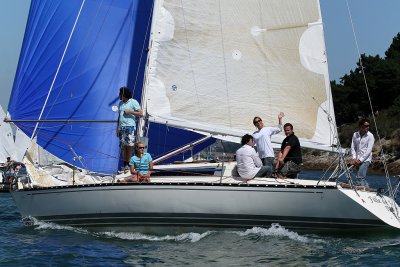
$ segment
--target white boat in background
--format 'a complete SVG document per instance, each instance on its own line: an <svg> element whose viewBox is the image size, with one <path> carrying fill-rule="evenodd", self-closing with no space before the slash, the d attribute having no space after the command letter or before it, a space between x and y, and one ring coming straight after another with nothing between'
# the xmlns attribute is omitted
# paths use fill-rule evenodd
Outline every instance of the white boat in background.
<svg viewBox="0 0 400 267"><path fill-rule="evenodd" d="M124 85L138 89L138 81L143 80L143 89L134 90L136 97L141 94L141 104L146 115L139 123L139 137L146 142L151 155L162 158L157 150L176 128L189 133L188 149L201 134L207 137L233 141L252 131L251 119L256 115L271 123L280 111L284 111L286 120L292 123L303 147L341 152L337 137L329 80L319 0L291 0L250 2L246 0L217 1L213 0L187 1L166 0L154 1L125 0L111 1L58 1L58 5L45 5L46 1L33 0L27 29L9 109L12 121L28 135L36 138L39 145L67 163L48 167L36 164L29 153L25 161L29 175L11 193L22 216L69 225L108 228L138 226L178 226L237 227L268 226L273 223L292 228L317 229L376 228L400 229L399 207L395 201L395 192L389 187L388 192L355 186L341 154L337 168L330 177L318 179L291 179L257 178L246 181L235 174L235 161L204 164L157 165L154 172L181 171L181 175L153 175L150 183L118 183L129 174L117 174L119 151L115 130L117 88ZM193 175L198 168L214 170L214 174ZM274 136L273 143L280 144L284 135ZM174 131L175 139L185 139Z"/></svg>

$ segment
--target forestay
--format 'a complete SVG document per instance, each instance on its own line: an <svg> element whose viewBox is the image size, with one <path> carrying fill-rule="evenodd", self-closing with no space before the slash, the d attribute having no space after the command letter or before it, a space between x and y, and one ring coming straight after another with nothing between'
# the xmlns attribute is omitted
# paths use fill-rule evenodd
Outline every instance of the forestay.
<svg viewBox="0 0 400 267"><path fill-rule="evenodd" d="M328 146L333 144L336 131L328 73L321 15L318 0L266 0L262 1L226 0L217 1L213 0L164 0L157 2L153 17L151 54L147 71L146 95L145 99L150 120L176 126L182 128L189 128L221 135L240 136L253 130L252 120L254 116L261 116L268 124L277 122L277 116L280 111L286 112L285 122L291 122L304 146L314 147L319 145ZM279 143L282 139L283 134L272 140Z"/></svg>

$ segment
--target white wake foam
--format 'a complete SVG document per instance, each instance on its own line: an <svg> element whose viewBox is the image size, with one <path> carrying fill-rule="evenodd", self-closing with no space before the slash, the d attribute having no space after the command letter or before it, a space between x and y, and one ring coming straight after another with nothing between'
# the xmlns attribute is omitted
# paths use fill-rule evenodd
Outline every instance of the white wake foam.
<svg viewBox="0 0 400 267"><path fill-rule="evenodd" d="M136 232L132 233L128 232L112 232L114 231L106 232L91 232L84 229L71 226L61 225L54 223L49 222L45 222L35 219L37 218L29 217L31 218L26 218L29 222L32 225L38 230L63 230L72 231L77 233L90 234L97 236L104 236L123 239L126 240L131 240L154 241L168 241L185 242L189 242L193 243L199 241L210 234L214 231L209 231L202 233L195 233L193 232L176 235L170 235L160 236L144 234Z"/></svg>
<svg viewBox="0 0 400 267"><path fill-rule="evenodd" d="M64 225L60 225L55 223L49 222L45 222L35 219L37 218L30 217L29 219L32 223L33 226L38 230L64 230L73 231L79 233L86 233L84 234L90 233L90 232L84 229L71 226Z"/></svg>
<svg viewBox="0 0 400 267"><path fill-rule="evenodd" d="M53 223L51 222L44 222L32 217L28 217L23 220L25 224L34 226L36 230L63 230L72 231L77 233L90 234L99 237L103 236L117 238L127 240L157 241L159 242L164 241L189 242L193 243L197 242L215 231L207 231L203 233L197 233L193 232L176 235L169 235L159 236L146 234L135 232L115 232L111 231L105 232L92 232L81 228Z"/></svg>
<svg viewBox="0 0 400 267"><path fill-rule="evenodd" d="M158 236L139 233L119 232L104 232L101 234L103 234L109 237L114 237L126 240L132 240L155 241L164 241L189 242L194 243L199 241L213 232L211 231L206 231L208 232L200 233L195 233L193 232L180 234L178 235L172 235Z"/></svg>
<svg viewBox="0 0 400 267"><path fill-rule="evenodd" d="M188 242L195 243L212 234L218 231L207 231L203 233L198 233L192 232L175 235L165 235L161 236L146 234L138 232L116 232L112 231L100 232L92 232L81 228L48 222L44 222L31 217L27 220L38 230L65 230L83 234L90 234L99 237L117 238L125 240L153 241L160 242L166 241L181 242ZM270 228L255 227L242 231L222 231L226 233L232 233L241 236L247 236L254 235L263 237L266 236L285 237L299 242L308 243L326 243L328 242L321 239L310 238L302 236L295 232L286 229L278 224L272 224Z"/></svg>
<svg viewBox="0 0 400 267"><path fill-rule="evenodd" d="M254 227L250 229L248 229L244 231L233 231L240 236L256 235L259 236L267 236L286 237L293 240L305 243L325 243L325 241L320 239L309 238L302 236L295 232L286 229L278 224L273 223L270 228Z"/></svg>

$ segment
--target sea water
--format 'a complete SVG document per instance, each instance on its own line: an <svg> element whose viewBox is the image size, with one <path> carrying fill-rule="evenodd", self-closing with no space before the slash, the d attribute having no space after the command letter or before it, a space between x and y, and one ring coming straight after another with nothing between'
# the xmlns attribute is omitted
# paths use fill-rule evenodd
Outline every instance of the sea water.
<svg viewBox="0 0 400 267"><path fill-rule="evenodd" d="M356 233L351 231L327 232L301 232L288 229L276 224L266 227L257 227L246 229L204 229L179 233L150 234L145 232L111 231L97 231L42 222L35 220L32 225L25 225L21 218L9 193L1 193L0 198L0 266L178 266L182 265L201 266L346 266L395 266L400 264L400 232L366 232ZM386 179L381 176L369 176L370 186L383 187ZM320 172L305 172L309 176L319 176Z"/></svg>

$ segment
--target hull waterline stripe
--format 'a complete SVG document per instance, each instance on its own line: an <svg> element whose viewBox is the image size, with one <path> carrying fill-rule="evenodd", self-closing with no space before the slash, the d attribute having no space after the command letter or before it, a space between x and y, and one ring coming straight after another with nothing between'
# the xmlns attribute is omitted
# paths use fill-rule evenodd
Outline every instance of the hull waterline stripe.
<svg viewBox="0 0 400 267"><path fill-rule="evenodd" d="M130 213L128 214L85 214L66 216L41 216L36 218L43 221L78 226L129 226L127 225L136 226L156 225L173 226L199 226L242 227L268 226L274 223L278 223L283 226L301 228L322 228L327 229L350 228L381 227L388 226L380 220L341 219L333 218L300 217L282 216L248 215L224 214L212 214L158 213Z"/></svg>

